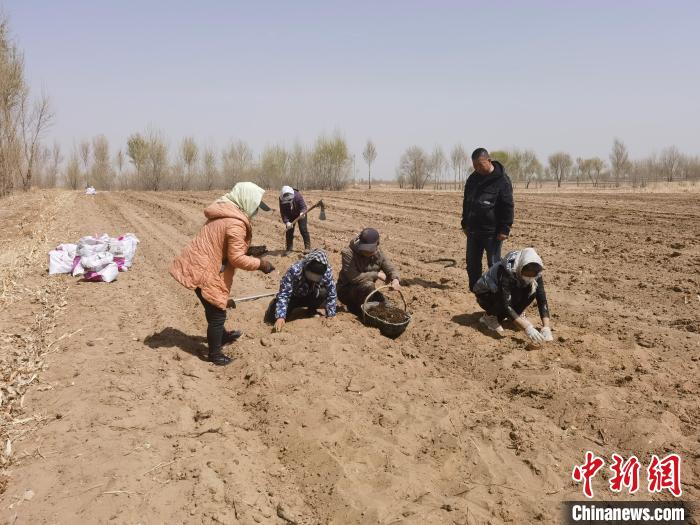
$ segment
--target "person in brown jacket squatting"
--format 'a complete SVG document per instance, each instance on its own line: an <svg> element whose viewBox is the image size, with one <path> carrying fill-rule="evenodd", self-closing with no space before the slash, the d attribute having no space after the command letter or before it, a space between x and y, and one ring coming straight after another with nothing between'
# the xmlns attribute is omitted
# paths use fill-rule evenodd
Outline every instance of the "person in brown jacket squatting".
<svg viewBox="0 0 700 525"><path fill-rule="evenodd" d="M264 190L251 182L242 182L235 185L231 191L203 210L207 221L196 236L171 265L170 272L174 279L187 288L194 291L204 307L208 324L207 339L209 352L208 360L217 365L227 365L233 360L222 352L222 346L231 343L241 336L240 331L229 332L224 329L227 306L233 306L229 296L233 278L237 269L248 271L259 270L266 274L275 269L268 260L248 256L247 252L252 238L251 220L260 208L265 211L271 210L262 200Z"/></svg>
<svg viewBox="0 0 700 525"><path fill-rule="evenodd" d="M393 289L400 289L399 275L395 267L390 260L379 247L379 232L372 228L366 228L341 252L342 260L342 265L337 284L337 294L340 301L347 306L348 310L357 315L361 314L361 307L368 295L375 290L375 281L379 279L386 283L390 283ZM385 303L386 299L378 292L371 299Z"/></svg>

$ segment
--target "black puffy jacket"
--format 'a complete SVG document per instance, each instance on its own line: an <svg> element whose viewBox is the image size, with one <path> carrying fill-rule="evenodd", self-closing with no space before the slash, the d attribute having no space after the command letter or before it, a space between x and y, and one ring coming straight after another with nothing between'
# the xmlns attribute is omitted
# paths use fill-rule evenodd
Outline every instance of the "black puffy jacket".
<svg viewBox="0 0 700 525"><path fill-rule="evenodd" d="M501 163L493 160L494 171L488 175L482 175L474 172L469 176L465 185L461 226L469 233L488 233L493 234L502 233L508 235L513 222L514 214L514 205L512 184Z"/></svg>

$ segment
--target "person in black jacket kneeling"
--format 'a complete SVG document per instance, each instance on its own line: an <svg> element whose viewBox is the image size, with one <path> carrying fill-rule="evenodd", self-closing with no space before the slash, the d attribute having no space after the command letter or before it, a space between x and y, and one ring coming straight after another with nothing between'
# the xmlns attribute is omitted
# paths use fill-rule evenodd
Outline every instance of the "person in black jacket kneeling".
<svg viewBox="0 0 700 525"><path fill-rule="evenodd" d="M512 184L501 163L491 160L488 151L483 148L477 148L471 156L475 171L469 176L465 185L461 226L467 238L466 254L469 289L472 290L476 282L482 275L482 259L485 250L489 268L501 259L501 249L503 241L508 238L514 217L514 208Z"/></svg>

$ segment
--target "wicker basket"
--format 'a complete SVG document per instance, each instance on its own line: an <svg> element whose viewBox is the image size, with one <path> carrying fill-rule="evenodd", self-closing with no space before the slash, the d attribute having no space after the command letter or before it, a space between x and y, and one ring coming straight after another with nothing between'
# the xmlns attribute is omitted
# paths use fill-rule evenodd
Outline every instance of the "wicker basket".
<svg viewBox="0 0 700 525"><path fill-rule="evenodd" d="M368 326L379 328L381 334L389 338L398 338L406 329L411 320L411 316L407 310L407 304L403 294L400 290L396 290L399 294L403 302L406 319L399 323L392 323L379 318L368 313L368 303L371 297L376 293L384 289L392 287L387 285L376 289L367 296L362 306L362 323Z"/></svg>

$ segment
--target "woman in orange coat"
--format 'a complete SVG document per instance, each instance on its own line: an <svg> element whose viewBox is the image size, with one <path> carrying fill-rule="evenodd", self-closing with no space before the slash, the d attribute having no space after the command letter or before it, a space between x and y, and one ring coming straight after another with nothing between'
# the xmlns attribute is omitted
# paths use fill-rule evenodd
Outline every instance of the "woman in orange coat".
<svg viewBox="0 0 700 525"><path fill-rule="evenodd" d="M260 208L265 211L271 210L262 200L265 190L250 182L242 182L235 185L231 191L204 209L204 215L208 220L196 236L171 265L170 274L181 284L190 290L194 290L204 307L208 324L207 335L210 361L218 365L228 365L232 360L222 352L222 346L234 341L241 336L240 332L226 332L224 327L232 280L237 269L249 271L259 270L267 274L275 269L268 260L251 257L246 254L252 238L251 220Z"/></svg>

